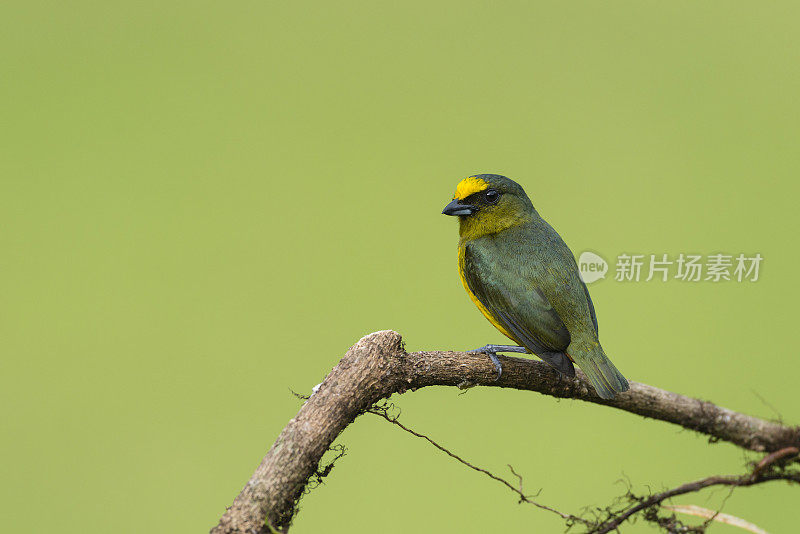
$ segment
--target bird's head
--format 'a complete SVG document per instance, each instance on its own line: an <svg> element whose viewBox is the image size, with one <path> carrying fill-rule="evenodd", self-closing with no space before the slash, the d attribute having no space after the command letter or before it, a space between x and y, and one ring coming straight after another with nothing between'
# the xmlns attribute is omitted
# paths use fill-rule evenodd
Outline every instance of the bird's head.
<svg viewBox="0 0 800 534"><path fill-rule="evenodd" d="M475 238L495 233L530 220L536 213L530 200L520 185L504 176L492 174L479 174L464 179L457 186L453 199L441 212L446 215L457 216L460 222L460 233L462 238Z"/></svg>

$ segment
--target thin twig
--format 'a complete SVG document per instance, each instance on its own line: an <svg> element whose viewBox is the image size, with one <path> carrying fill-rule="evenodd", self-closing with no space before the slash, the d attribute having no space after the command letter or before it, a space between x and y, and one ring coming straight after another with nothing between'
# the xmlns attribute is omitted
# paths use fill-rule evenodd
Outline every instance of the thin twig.
<svg viewBox="0 0 800 534"><path fill-rule="evenodd" d="M605 534L617 529L621 524L636 514L646 509L659 506L664 501L676 496L700 491L711 486L729 486L730 489L719 509L699 527L703 532L717 516L728 499L736 488L777 480L800 482L800 474L789 472L780 472L764 474L765 470L779 462L800 454L800 448L788 447L767 455L758 462L751 473L737 476L714 476L679 486L643 499L635 498L638 503L618 512L609 512L610 518L602 522L588 520L571 514L567 514L532 500L523 490L523 479L509 463L508 467L519 482L519 486L515 487L509 482L487 470L470 463L426 435L413 430L399 422L397 416L390 416L389 411L393 406L387 403L368 408L366 412L376 415L414 436L423 439L452 458L471 469L481 473L502 484L519 496L521 501L556 514L570 524L581 523L588 528L587 532L594 534Z"/></svg>
<svg viewBox="0 0 800 534"><path fill-rule="evenodd" d="M800 453L800 448L796 447L787 447L785 448L766 455L761 461L760 460L754 469L752 475L753 478L757 478L764 469L780 460L799 455Z"/></svg>
<svg viewBox="0 0 800 534"><path fill-rule="evenodd" d="M800 473L775 471L771 472L764 472L768 467L781 460L798 454L798 448L790 447L768 455L758 463L753 472L743 475L713 476L692 482L683 484L675 488L655 494L616 514L614 518L606 522L591 532L598 534L604 534L615 530L625 521L638 512L658 505L664 501L676 496L700 491L708 487L717 486L745 487L771 481L782 480L800 483Z"/></svg>
<svg viewBox="0 0 800 534"><path fill-rule="evenodd" d="M570 514L566 514L546 505L534 501L522 491L522 477L514 471L513 467L509 465L510 470L519 480L519 488L514 487L511 483L483 468L474 465L459 456L438 443L426 435L422 434L411 429L399 422L396 417L388 415L389 406L388 405L370 407L367 412L378 416L408 433L414 436L425 440L439 450L464 465L473 470L481 473L502 484L519 496L521 502L531 504L541 509L557 514L563 519L572 522L579 522L585 524L589 524L589 522L579 517Z"/></svg>

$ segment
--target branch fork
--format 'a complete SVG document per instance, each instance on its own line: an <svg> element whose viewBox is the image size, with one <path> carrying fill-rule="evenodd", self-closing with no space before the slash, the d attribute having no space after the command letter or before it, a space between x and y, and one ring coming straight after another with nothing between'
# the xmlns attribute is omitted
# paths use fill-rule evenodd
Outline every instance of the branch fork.
<svg viewBox="0 0 800 534"><path fill-rule="evenodd" d="M295 513L295 507L310 477L317 472L320 460L340 433L361 414L367 411L376 403L393 395L429 386L458 386L465 381L481 385L533 391L555 397L581 400L672 423L707 435L713 440L727 441L749 451L782 454L766 463L762 469L788 455L791 448L800 448L800 427L792 427L735 412L708 402L688 397L636 382L630 382L630 390L608 401L597 396L583 373L579 371L574 379L565 379L544 362L498 355L504 371L498 381L495 366L485 354L463 352L437 351L405 352L400 334L389 330L369 334L353 345L282 431L245 486L210 533L214 534L286 532Z"/></svg>

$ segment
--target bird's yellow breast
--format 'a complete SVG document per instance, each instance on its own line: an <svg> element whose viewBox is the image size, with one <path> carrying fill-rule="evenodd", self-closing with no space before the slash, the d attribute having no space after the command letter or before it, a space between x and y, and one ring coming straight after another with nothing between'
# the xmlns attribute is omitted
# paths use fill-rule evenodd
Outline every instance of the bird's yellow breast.
<svg viewBox="0 0 800 534"><path fill-rule="evenodd" d="M519 344L519 343L494 317L486 307L475 295L470 289L465 276L465 245L460 245L458 249L458 257L459 275L463 285L467 293L473 302L490 323L508 338Z"/></svg>

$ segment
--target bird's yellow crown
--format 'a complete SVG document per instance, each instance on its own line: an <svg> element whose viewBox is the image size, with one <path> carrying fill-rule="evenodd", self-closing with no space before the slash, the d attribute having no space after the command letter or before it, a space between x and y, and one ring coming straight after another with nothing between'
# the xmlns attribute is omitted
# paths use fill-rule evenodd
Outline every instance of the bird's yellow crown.
<svg viewBox="0 0 800 534"><path fill-rule="evenodd" d="M471 176L462 180L457 186L454 196L454 199L462 200L473 194L487 189L489 186L488 182L475 176Z"/></svg>

